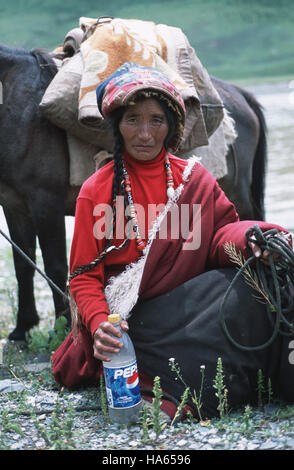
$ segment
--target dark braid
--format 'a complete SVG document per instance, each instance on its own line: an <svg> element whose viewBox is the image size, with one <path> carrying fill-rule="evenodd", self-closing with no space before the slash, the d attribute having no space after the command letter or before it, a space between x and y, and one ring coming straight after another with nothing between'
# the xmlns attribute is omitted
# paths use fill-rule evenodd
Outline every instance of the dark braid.
<svg viewBox="0 0 294 470"><path fill-rule="evenodd" d="M114 112L111 121L114 138L114 150L113 154L114 166L114 174L112 192L112 210L113 218L112 223L113 235L115 231L116 209L115 205L116 199L121 190L122 195L125 196L123 187L122 188L121 182L123 178L123 139L119 130L119 123L123 113L124 109L122 108ZM105 247L92 262L78 267L69 277L69 282L75 277L95 268L105 257L113 249L121 249L128 242L128 238L118 247L111 246L110 238L107 238ZM125 205L127 203L124 196Z"/></svg>
<svg viewBox="0 0 294 470"><path fill-rule="evenodd" d="M119 129L119 125L123 112L123 108L119 108L116 112L114 112L111 118L111 122L113 131L114 141L113 157L114 163L114 173L112 195L112 201L115 201L115 199L119 194L122 178L123 180L123 155L124 143Z"/></svg>

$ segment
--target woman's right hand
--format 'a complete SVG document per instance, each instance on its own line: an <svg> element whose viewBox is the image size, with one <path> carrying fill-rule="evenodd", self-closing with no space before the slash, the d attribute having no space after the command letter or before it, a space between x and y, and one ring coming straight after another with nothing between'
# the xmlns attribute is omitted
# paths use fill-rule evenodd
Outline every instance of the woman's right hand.
<svg viewBox="0 0 294 470"><path fill-rule="evenodd" d="M120 338L122 335L121 331L108 321L106 321L101 323L95 332L93 338L94 342L93 346L94 350L94 357L99 360L108 362L112 359L108 356L104 353L118 353L121 348L123 347L123 343L115 338ZM123 331L128 331L128 323L124 320L120 324Z"/></svg>

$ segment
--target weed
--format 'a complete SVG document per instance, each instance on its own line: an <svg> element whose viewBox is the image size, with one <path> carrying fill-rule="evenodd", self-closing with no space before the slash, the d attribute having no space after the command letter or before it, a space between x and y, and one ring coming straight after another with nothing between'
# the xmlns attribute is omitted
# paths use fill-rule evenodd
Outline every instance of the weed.
<svg viewBox="0 0 294 470"><path fill-rule="evenodd" d="M56 350L62 343L68 334L69 333L69 329L67 327L67 320L64 316L60 316L55 320L54 329L49 331L49 352L55 352Z"/></svg>
<svg viewBox="0 0 294 470"><path fill-rule="evenodd" d="M142 431L142 436L141 440L143 444L144 443L148 442L149 438L149 434L148 430L150 423L150 408L149 410L148 406L144 405L141 411L141 414L139 422L140 422Z"/></svg>
<svg viewBox="0 0 294 470"><path fill-rule="evenodd" d="M263 396L265 392L264 383L264 379L263 374L261 369L259 369L257 373L257 391L258 407L261 408L263 404Z"/></svg>
<svg viewBox="0 0 294 470"><path fill-rule="evenodd" d="M74 417L75 411L73 406L70 402L65 409L58 399L56 401L52 415L48 425L41 424L34 412L31 412L31 418L40 436L45 442L47 448L55 450L72 450L77 448L77 443L75 439L74 428Z"/></svg>
<svg viewBox="0 0 294 470"><path fill-rule="evenodd" d="M250 406L248 405L247 405L242 416L241 432L247 437L250 437L254 431L254 429L252 417L252 411Z"/></svg>
<svg viewBox="0 0 294 470"><path fill-rule="evenodd" d="M200 421L203 421L201 413L202 403L202 396L204 384L204 378L205 366L203 365L200 366L201 378L201 382L200 389L198 397L197 397L195 389L194 391L194 395L192 398L192 399L196 406Z"/></svg>
<svg viewBox="0 0 294 470"><path fill-rule="evenodd" d="M41 330L36 330L31 333L31 336L27 336L28 346L29 350L34 353L41 352L47 353L51 353L55 351L62 343L69 332L66 327L67 321L64 316L59 316L55 322L54 329L52 330L45 329Z"/></svg>
<svg viewBox="0 0 294 470"><path fill-rule="evenodd" d="M175 415L171 423L172 426L180 416L184 408L187 403L189 394L190 394L190 389L188 388L186 388L183 393L182 398L181 396L181 401L177 408Z"/></svg>
<svg viewBox="0 0 294 470"><path fill-rule="evenodd" d="M153 429L157 438L165 427L166 427L166 422L162 420L161 415L161 411L160 406L161 404L162 392L160 384L160 379L157 375L154 379L153 392L154 397L152 401L152 411L153 411L152 415L150 419Z"/></svg>
<svg viewBox="0 0 294 470"><path fill-rule="evenodd" d="M195 406L197 410L200 421L203 422L201 411L202 405L204 383L205 369L205 365L200 365L201 381L200 388L198 396L197 395L195 389L192 394L190 389L186 383L183 377L179 366L174 358L169 358L169 364L172 371L176 373L176 378L180 379L185 387L184 393L183 393L181 402L176 412L175 418L172 423L173 424L175 420L180 414L184 406L188 401L189 394L190 395L192 402Z"/></svg>
<svg viewBox="0 0 294 470"><path fill-rule="evenodd" d="M107 421L109 421L109 417L107 401L106 395L105 388L104 376L102 374L100 377L100 388L99 386L100 394L100 398L101 410L104 417Z"/></svg>
<svg viewBox="0 0 294 470"><path fill-rule="evenodd" d="M268 393L268 405L270 405L272 403L273 393L271 380L272 379L268 378L267 395Z"/></svg>
<svg viewBox="0 0 294 470"><path fill-rule="evenodd" d="M11 413L9 410L4 410L1 415L2 429L3 432L13 432L20 435L21 436L23 436L23 432L20 426L11 419L12 418Z"/></svg>
<svg viewBox="0 0 294 470"><path fill-rule="evenodd" d="M169 361L169 365L172 371L176 373L176 381L178 377L185 387L186 388L188 388L188 386L185 381L182 375L181 370L179 365L176 361L175 358L170 358Z"/></svg>
<svg viewBox="0 0 294 470"><path fill-rule="evenodd" d="M228 396L228 391L225 386L224 381L223 367L222 362L222 360L219 356L217 363L216 375L214 381L213 386L216 390L216 394L215 394L218 399L219 404L217 408L221 419L225 416L224 415L228 413L228 401L227 394Z"/></svg>

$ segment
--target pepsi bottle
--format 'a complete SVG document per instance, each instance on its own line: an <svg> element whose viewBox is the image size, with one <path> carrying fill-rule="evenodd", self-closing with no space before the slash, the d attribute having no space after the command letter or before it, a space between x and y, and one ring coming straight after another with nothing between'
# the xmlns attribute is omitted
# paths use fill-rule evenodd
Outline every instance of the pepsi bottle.
<svg viewBox="0 0 294 470"><path fill-rule="evenodd" d="M108 406L110 419L114 422L121 424L126 424L138 422L142 406L142 402L139 385L139 381L136 357L133 344L128 334L121 329L120 324L120 314L113 314L108 316L108 320L117 328L122 332L122 336L119 340L124 344L118 353L112 354L106 353L112 360L108 362L103 361L104 373Z"/></svg>

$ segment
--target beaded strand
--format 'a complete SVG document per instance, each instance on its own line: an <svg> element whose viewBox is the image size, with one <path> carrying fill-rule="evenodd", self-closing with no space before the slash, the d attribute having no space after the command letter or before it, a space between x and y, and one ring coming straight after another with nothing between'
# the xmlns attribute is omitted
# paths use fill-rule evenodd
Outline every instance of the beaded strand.
<svg viewBox="0 0 294 470"><path fill-rule="evenodd" d="M141 238L138 222L137 215L133 199L130 179L127 171L124 165L123 167L123 177L122 184L127 197L129 214L136 240L137 248L139 251L143 251L146 246L147 242ZM175 191L174 188L174 184L172 172L169 159L168 154L166 154L165 159L166 180L167 188L167 195L168 199L174 196Z"/></svg>
<svg viewBox="0 0 294 470"><path fill-rule="evenodd" d="M138 223L137 215L133 200L129 175L128 175L127 171L123 165L123 176L124 174L123 183L125 192L127 197L128 203L129 214L128 214L131 220L132 224L133 230L135 233L137 248L139 251L143 251L146 245L146 241L143 240L140 234Z"/></svg>
<svg viewBox="0 0 294 470"><path fill-rule="evenodd" d="M166 154L165 159L166 178L167 184L167 195L168 199L172 198L174 195L175 194L173 177L169 159L168 154Z"/></svg>

